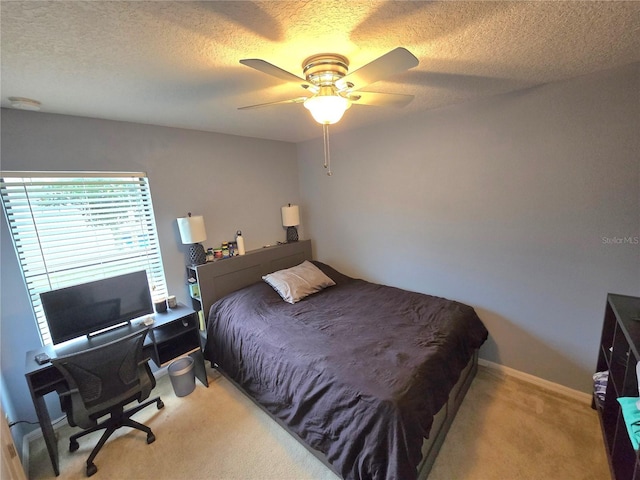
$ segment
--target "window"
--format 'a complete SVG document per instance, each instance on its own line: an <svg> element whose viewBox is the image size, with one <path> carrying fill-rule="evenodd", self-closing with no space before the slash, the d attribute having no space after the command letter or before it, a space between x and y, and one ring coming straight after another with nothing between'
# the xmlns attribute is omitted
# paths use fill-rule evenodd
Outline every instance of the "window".
<svg viewBox="0 0 640 480"><path fill-rule="evenodd" d="M51 340L39 296L41 292L145 269L153 296L166 296L167 290L153 212L150 189L146 175L141 173L71 172L2 172L0 187L2 203L38 325L43 345L50 344Z"/></svg>

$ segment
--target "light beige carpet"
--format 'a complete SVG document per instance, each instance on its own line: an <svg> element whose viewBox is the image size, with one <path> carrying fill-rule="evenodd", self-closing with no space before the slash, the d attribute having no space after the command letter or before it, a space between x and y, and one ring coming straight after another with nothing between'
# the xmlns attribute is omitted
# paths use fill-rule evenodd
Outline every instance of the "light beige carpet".
<svg viewBox="0 0 640 480"><path fill-rule="evenodd" d="M198 383L193 393L181 398L174 396L168 375L160 379L154 393L162 396L166 407L159 411L152 405L134 417L153 428L157 440L148 446L144 433L123 428L105 446L95 460L98 470L95 479L145 479L304 480L337 480L334 474L217 372L208 369L210 384L208 389ZM610 478L596 413L586 405L481 367L454 422L428 480L451 480L588 479L599 480ZM85 460L100 434L96 433L80 439L80 450L68 453L68 436L73 429L66 426L57 430L59 438L61 480L85 478ZM31 444L29 477L33 479L55 479L42 439Z"/></svg>

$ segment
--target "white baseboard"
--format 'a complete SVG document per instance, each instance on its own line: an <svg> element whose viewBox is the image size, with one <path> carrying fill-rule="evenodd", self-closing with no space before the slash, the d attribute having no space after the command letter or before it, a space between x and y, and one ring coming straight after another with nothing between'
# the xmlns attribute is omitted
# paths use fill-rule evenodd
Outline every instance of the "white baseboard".
<svg viewBox="0 0 640 480"><path fill-rule="evenodd" d="M22 460L24 468L29 476L29 470L30 446L31 442L32 442L43 437L42 429L39 427L24 435L22 443ZM52 424L54 432L59 429L68 424L64 415L58 419L52 420Z"/></svg>
<svg viewBox="0 0 640 480"><path fill-rule="evenodd" d="M590 405L592 400L592 396L586 393L546 380L493 362L479 358L477 363L482 366L496 370L506 375L512 376L519 379L537 386L569 397L577 401Z"/></svg>

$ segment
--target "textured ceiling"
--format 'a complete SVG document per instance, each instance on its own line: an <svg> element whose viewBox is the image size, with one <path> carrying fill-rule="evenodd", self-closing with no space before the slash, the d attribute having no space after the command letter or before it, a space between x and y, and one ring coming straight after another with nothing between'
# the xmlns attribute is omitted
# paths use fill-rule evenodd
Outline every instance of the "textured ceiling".
<svg viewBox="0 0 640 480"><path fill-rule="evenodd" d="M296 97L304 94L304 89L239 64L241 58L261 58L302 77L301 62L314 53L332 52L348 56L352 71L400 45L408 49L421 61L418 67L371 85L364 90L415 95L413 102L404 108L353 106L332 130L343 131L372 123L393 121L397 116L459 103L640 61L640 2L596 1L506 2L486 1L309 1L221 2L1 1L1 104L8 108L10 96L28 97L43 102L41 111L180 127L296 142L320 136L322 130L300 103L240 111L236 107Z"/></svg>

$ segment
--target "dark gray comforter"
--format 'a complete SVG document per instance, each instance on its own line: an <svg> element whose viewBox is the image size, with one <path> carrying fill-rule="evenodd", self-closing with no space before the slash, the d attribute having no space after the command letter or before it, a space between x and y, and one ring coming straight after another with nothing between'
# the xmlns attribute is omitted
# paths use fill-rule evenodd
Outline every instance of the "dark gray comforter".
<svg viewBox="0 0 640 480"><path fill-rule="evenodd" d="M433 417L446 402L450 390L474 352L487 339L487 330L471 307L452 301L350 278L319 262L315 262L336 284L293 305L284 302L270 286L261 282L231 294L213 304L208 320L208 336L205 355L269 411L284 422L308 444L323 453L338 473L345 479L382 479L411 480L416 478L423 437L428 437Z"/></svg>

